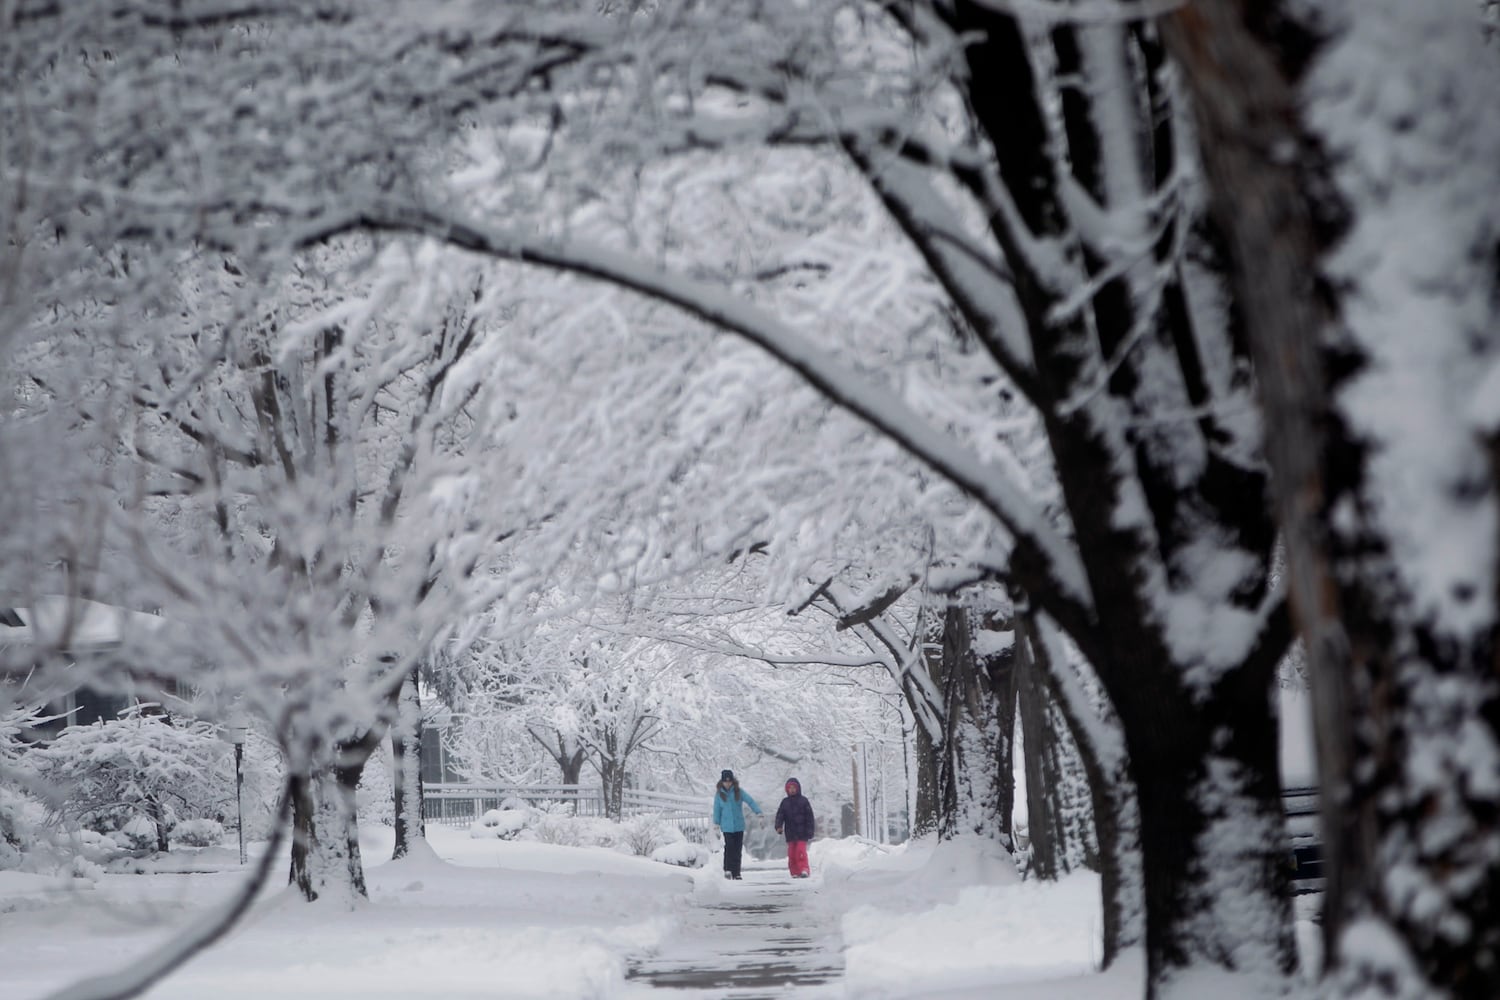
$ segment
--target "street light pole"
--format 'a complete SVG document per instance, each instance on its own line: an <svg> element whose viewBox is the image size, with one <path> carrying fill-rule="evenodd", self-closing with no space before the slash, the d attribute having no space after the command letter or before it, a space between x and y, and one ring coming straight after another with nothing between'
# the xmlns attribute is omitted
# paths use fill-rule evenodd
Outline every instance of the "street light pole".
<svg viewBox="0 0 1500 1000"><path fill-rule="evenodd" d="M243 809L242 798L243 776L242 766L244 745L242 739L234 744L236 779L236 796L239 864L244 866L247 862L243 825ZM244 731L238 730L242 736Z"/></svg>
<svg viewBox="0 0 1500 1000"><path fill-rule="evenodd" d="M243 822L243 753L248 731L248 721L241 712L235 712L228 721L225 734L234 747L238 845L239 862L243 867L247 862Z"/></svg>

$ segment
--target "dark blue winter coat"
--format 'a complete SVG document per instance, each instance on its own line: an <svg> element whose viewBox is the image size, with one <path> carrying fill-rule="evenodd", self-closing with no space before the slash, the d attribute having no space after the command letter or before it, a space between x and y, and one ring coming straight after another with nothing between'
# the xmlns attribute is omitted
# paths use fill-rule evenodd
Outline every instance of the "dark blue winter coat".
<svg viewBox="0 0 1500 1000"><path fill-rule="evenodd" d="M809 841L813 838L815 822L812 808L808 799L801 794L800 783L797 779L793 778L787 781L785 786L786 796L781 803L775 816L775 827L778 832L783 832L787 841Z"/></svg>

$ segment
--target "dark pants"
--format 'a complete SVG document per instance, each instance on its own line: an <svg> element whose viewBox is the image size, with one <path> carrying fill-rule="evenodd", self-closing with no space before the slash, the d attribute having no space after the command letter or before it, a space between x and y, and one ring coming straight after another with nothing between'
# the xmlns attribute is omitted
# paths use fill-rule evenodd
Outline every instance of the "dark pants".
<svg viewBox="0 0 1500 1000"><path fill-rule="evenodd" d="M741 860L744 836L744 831L738 832L727 832L723 833L724 841L724 871L738 877L741 873Z"/></svg>

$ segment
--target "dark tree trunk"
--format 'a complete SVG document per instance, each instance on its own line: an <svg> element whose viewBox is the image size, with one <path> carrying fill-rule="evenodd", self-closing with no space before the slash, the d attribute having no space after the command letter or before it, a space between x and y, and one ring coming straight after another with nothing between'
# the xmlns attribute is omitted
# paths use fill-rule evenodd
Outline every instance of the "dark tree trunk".
<svg viewBox="0 0 1500 1000"><path fill-rule="evenodd" d="M153 803L150 815L156 834L156 849L158 853L168 853L170 849L168 825L166 815L166 810L158 804Z"/></svg>
<svg viewBox="0 0 1500 1000"><path fill-rule="evenodd" d="M425 839L424 803L421 770L421 751L423 729L417 666L413 666L399 691L396 717L391 734L393 770L392 781L394 813L394 836L393 859L407 856L414 841Z"/></svg>
<svg viewBox="0 0 1500 1000"><path fill-rule="evenodd" d="M1139 946L1145 939L1144 887L1142 881L1137 802L1122 730L1108 703L1096 706L1059 641L1058 630L1040 620L1022 593L1015 592L1016 662L1026 663L1045 680L1053 702L1068 727L1087 778L1101 883L1103 926L1103 966L1108 967L1123 949Z"/></svg>
<svg viewBox="0 0 1500 1000"><path fill-rule="evenodd" d="M937 832L940 824L940 758L941 750L925 727L919 723L915 726L912 754L915 771L915 795L912 831L915 837Z"/></svg>
<svg viewBox="0 0 1500 1000"><path fill-rule="evenodd" d="M623 800L627 774L624 767L616 767L606 782L606 815L617 822L623 818Z"/></svg>
<svg viewBox="0 0 1500 1000"><path fill-rule="evenodd" d="M918 836L941 832L944 816L948 814L945 781L947 775L943 763L947 745L941 735L936 736L921 719L923 693L915 688L913 682L908 682L903 691L917 720L913 752L916 772L915 814L913 822L913 834ZM930 684L940 692L944 677L943 644L945 616L941 608L929 607L924 614L925 626L919 630L920 655ZM941 712L933 713L945 732L948 726Z"/></svg>
<svg viewBox="0 0 1500 1000"><path fill-rule="evenodd" d="M989 689L989 677L974 649L974 614L963 606L951 606L943 614L941 683L944 694L945 742L940 760L943 815L939 818L939 833L946 838L962 833L975 833L994 838L1011 848L1010 831L1001 818L1001 777L994 765L1000 756L996 700Z"/></svg>
<svg viewBox="0 0 1500 1000"><path fill-rule="evenodd" d="M1418 475L1412 485L1428 491L1428 522L1391 525L1375 469L1393 431L1341 404L1340 395L1380 361L1372 347L1383 334L1346 326L1345 305L1363 298L1362 275L1336 283L1324 279L1328 256L1346 230L1374 213L1406 219L1418 207L1435 256L1449 269L1439 286L1371 259L1367 266L1385 282L1411 280L1411 297L1437 303L1431 324L1419 327L1431 365L1457 368L1494 357L1500 282L1490 228L1487 265L1455 241L1467 239L1454 218L1429 218L1431 186L1472 172L1456 132L1439 174L1414 166L1431 141L1410 123L1466 106L1462 87L1441 79L1446 52L1436 31L1418 52L1386 51L1380 72L1433 101L1397 114L1373 99L1363 106L1366 147L1326 150L1306 106L1303 75L1354 23L1330 35L1300 4L1208 0L1168 18L1170 40L1194 94L1217 217L1229 238L1235 281L1255 355L1295 612L1306 643L1318 745L1328 887L1324 916L1325 952L1335 994L1368 997L1446 996L1477 999L1500 996L1500 813L1493 791L1476 791L1472 747L1500 745L1500 647L1493 609L1458 629L1417 598L1397 534L1414 533L1422 546L1500 491L1500 469L1476 470L1495 449L1457 409L1428 436L1469 448L1475 470L1462 485ZM1487 283L1487 314L1452 323L1442 298L1476 279ZM1343 196L1345 183L1366 189L1353 206ZM1481 167L1500 186L1492 154ZM1390 17L1383 7L1351 17ZM1482 783L1493 786L1493 752ZM1380 934L1381 949L1357 945Z"/></svg>
<svg viewBox="0 0 1500 1000"><path fill-rule="evenodd" d="M338 745L338 760L333 766L308 774L293 775L289 783L292 805L292 836L290 879L306 900L333 899L349 904L367 895L358 840L356 790L368 757L382 741L378 730L372 730L360 739Z"/></svg>
<svg viewBox="0 0 1500 1000"><path fill-rule="evenodd" d="M576 737L569 736L555 729L545 736L533 729L527 728L530 735L548 754L558 764L563 784L573 786L580 784L582 768L588 757L587 753Z"/></svg>
<svg viewBox="0 0 1500 1000"><path fill-rule="evenodd" d="M1285 637L1267 603L1272 524L1265 504L1265 475L1255 462L1256 438L1219 419L1213 404L1244 389L1205 381L1201 343L1232 354L1237 350L1228 326L1199 330L1200 314L1187 307L1176 234L1193 220L1180 216L1136 263L1151 262L1161 276L1153 286L1105 241L1078 227L1070 191L1084 191L1106 212L1134 213L1173 173L1177 148L1171 95L1158 71L1161 47L1147 25L1022 21L975 0L954 0L949 20L967 38L965 90L978 127L994 151L1009 210L995 212L992 232L1005 255L1014 303L1026 320L1031 359L1023 370L1003 346L994 352L1038 403L1089 592L1087 621L1023 548L1012 559L1011 576L1067 628L1098 673L1122 724L1139 799L1149 990L1154 997L1189 989L1187 976L1205 967L1246 976L1271 990L1295 969L1296 958L1282 856L1284 838L1270 685ZM1238 637L1200 630L1186 642L1172 630L1169 607L1190 607L1207 595L1260 625ZM1211 548L1239 571L1232 592L1199 573ZM980 331L994 324L950 270L946 282ZM1156 420L1164 405L1203 412L1179 421ZM1060 308L1078 284L1090 286L1082 307ZM940 252L916 223L904 225L930 255ZM898 217L913 206L889 188L882 192ZM1039 262L1033 246L1040 239L1058 256ZM975 179L968 188L983 200L988 182Z"/></svg>
<svg viewBox="0 0 1500 1000"><path fill-rule="evenodd" d="M996 816L1007 848L1014 850L1015 756L1016 711L1016 670L1019 635L1011 622L1002 623L992 615L986 617L986 629L998 632L1003 631L1002 624L1012 625L1012 641L1009 648L983 658L982 669L987 678L993 705L995 731L993 764L997 799Z"/></svg>
<svg viewBox="0 0 1500 1000"><path fill-rule="evenodd" d="M564 754L555 758L559 764L563 784L573 786L580 784L582 769L586 759L586 754L580 748L569 754Z"/></svg>
<svg viewBox="0 0 1500 1000"><path fill-rule="evenodd" d="M851 747L852 822L853 826L852 834L864 835L862 799L859 766L858 747Z"/></svg>
<svg viewBox="0 0 1500 1000"><path fill-rule="evenodd" d="M1033 658L1029 655L1021 655L1016 672L1019 715L1021 722L1027 797L1028 832L1030 851L1029 873L1042 881L1056 879L1068 870L1066 858L1066 833L1058 793L1063 780L1054 743L1056 736L1048 716L1048 694Z"/></svg>
<svg viewBox="0 0 1500 1000"><path fill-rule="evenodd" d="M601 781L604 811L607 818L618 821L623 817L623 803L626 772L623 763L606 757L600 764L599 768Z"/></svg>

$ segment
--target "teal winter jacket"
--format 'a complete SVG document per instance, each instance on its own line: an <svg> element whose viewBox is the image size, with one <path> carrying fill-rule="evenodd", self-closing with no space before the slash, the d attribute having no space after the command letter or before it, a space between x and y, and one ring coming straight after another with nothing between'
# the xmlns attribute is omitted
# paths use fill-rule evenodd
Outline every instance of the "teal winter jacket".
<svg viewBox="0 0 1500 1000"><path fill-rule="evenodd" d="M714 797L713 822L725 833L743 832L746 828L743 805L748 804L754 813L761 814L761 809L753 798L744 790L736 788L728 791L717 788ZM735 801L737 791L739 801Z"/></svg>

